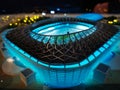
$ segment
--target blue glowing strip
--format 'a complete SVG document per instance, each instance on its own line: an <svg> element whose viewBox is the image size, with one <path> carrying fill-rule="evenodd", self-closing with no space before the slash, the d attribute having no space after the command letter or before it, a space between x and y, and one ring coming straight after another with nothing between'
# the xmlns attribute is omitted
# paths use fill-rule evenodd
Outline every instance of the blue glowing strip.
<svg viewBox="0 0 120 90"><path fill-rule="evenodd" d="M38 60L33 57L31 57L31 61L32 59L34 62L38 62L36 61Z"/></svg>
<svg viewBox="0 0 120 90"><path fill-rule="evenodd" d="M13 47L17 50L19 50L19 47L15 46Z"/></svg>
<svg viewBox="0 0 120 90"><path fill-rule="evenodd" d="M116 40L113 38L109 39L113 42Z"/></svg>
<svg viewBox="0 0 120 90"><path fill-rule="evenodd" d="M90 55L88 58L89 61L92 61L96 58L92 55Z"/></svg>
<svg viewBox="0 0 120 90"><path fill-rule="evenodd" d="M70 65L66 65L66 68L72 68L79 67L79 66L78 62L77 64Z"/></svg>
<svg viewBox="0 0 120 90"><path fill-rule="evenodd" d="M89 31L84 31L85 35L88 36L89 35Z"/></svg>
<svg viewBox="0 0 120 90"><path fill-rule="evenodd" d="M36 34L36 35L33 36L33 37L35 40L40 36Z"/></svg>
<svg viewBox="0 0 120 90"><path fill-rule="evenodd" d="M31 56L27 53L25 53L23 54L27 57L29 57Z"/></svg>
<svg viewBox="0 0 120 90"><path fill-rule="evenodd" d="M14 47L14 44L12 42L11 45L12 46ZM10 42L9 41L9 43L10 43Z"/></svg>
<svg viewBox="0 0 120 90"><path fill-rule="evenodd" d="M120 36L120 34L119 36L120 32L119 32L114 36L119 37Z"/></svg>
<svg viewBox="0 0 120 90"><path fill-rule="evenodd" d="M93 32L91 28L89 31L88 29L89 34L92 34L94 31Z"/></svg>
<svg viewBox="0 0 120 90"><path fill-rule="evenodd" d="M64 43L67 43L65 44L69 43L70 39L69 38L65 38L64 41ZM57 42L60 44L63 44L63 40L59 40L58 38Z"/></svg>
<svg viewBox="0 0 120 90"><path fill-rule="evenodd" d="M75 34L78 40L80 39L80 37L78 33Z"/></svg>
<svg viewBox="0 0 120 90"><path fill-rule="evenodd" d="M30 36L33 37L36 35L35 33L31 32L30 31Z"/></svg>
<svg viewBox="0 0 120 90"><path fill-rule="evenodd" d="M24 54L24 51L21 49L19 49L19 52L23 54Z"/></svg>
<svg viewBox="0 0 120 90"><path fill-rule="evenodd" d="M95 25L93 29L92 27L93 31L97 30Z"/></svg>
<svg viewBox="0 0 120 90"><path fill-rule="evenodd" d="M79 33L82 38L84 38L85 37L83 33L81 32ZM83 32L84 32L84 31L83 30Z"/></svg>
<svg viewBox="0 0 120 90"><path fill-rule="evenodd" d="M50 38L53 38L48 41L52 44L54 44L56 36L55 38L54 36Z"/></svg>
<svg viewBox="0 0 120 90"><path fill-rule="evenodd" d="M47 43L50 37L51 36L46 36L43 41L45 43Z"/></svg>
<svg viewBox="0 0 120 90"><path fill-rule="evenodd" d="M118 38L120 38L120 32L118 32L115 36Z"/></svg>
<svg viewBox="0 0 120 90"><path fill-rule="evenodd" d="M108 48L109 46L110 45L104 44L103 47Z"/></svg>
<svg viewBox="0 0 120 90"><path fill-rule="evenodd" d="M90 28L92 29L88 30L91 35L95 30L94 29L94 28Z"/></svg>
<svg viewBox="0 0 120 90"><path fill-rule="evenodd" d="M97 50L94 52L94 56L96 56L96 57L100 55L102 53Z"/></svg>
<svg viewBox="0 0 120 90"><path fill-rule="evenodd" d="M112 37L115 39L117 39L118 38L117 34Z"/></svg>
<svg viewBox="0 0 120 90"><path fill-rule="evenodd" d="M83 66L89 63L87 59L86 59L81 62L80 63L81 66Z"/></svg>
<svg viewBox="0 0 120 90"><path fill-rule="evenodd" d="M31 31L30 36L32 36L33 38L34 35Z"/></svg>
<svg viewBox="0 0 120 90"><path fill-rule="evenodd" d="M50 68L65 68L65 66L63 65L58 65L60 66L54 65L50 65Z"/></svg>
<svg viewBox="0 0 120 90"><path fill-rule="evenodd" d="M39 60L38 64L48 67L49 67L49 65L41 62Z"/></svg>
<svg viewBox="0 0 120 90"><path fill-rule="evenodd" d="M35 32L37 32L35 33L39 32L40 29L38 28L32 31Z"/></svg>
<svg viewBox="0 0 120 90"><path fill-rule="evenodd" d="M7 42L10 43L10 41L6 39ZM13 45L14 45L14 44L13 43Z"/></svg>
<svg viewBox="0 0 120 90"><path fill-rule="evenodd" d="M101 47L99 49L102 53L105 49L106 48Z"/></svg>
<svg viewBox="0 0 120 90"><path fill-rule="evenodd" d="M110 46L112 43L110 40L106 42L109 44Z"/></svg>
<svg viewBox="0 0 120 90"><path fill-rule="evenodd" d="M116 33L120 36L120 32Z"/></svg>
<svg viewBox="0 0 120 90"><path fill-rule="evenodd" d="M72 35L70 35L72 41L75 41L76 40L74 36Z"/></svg>

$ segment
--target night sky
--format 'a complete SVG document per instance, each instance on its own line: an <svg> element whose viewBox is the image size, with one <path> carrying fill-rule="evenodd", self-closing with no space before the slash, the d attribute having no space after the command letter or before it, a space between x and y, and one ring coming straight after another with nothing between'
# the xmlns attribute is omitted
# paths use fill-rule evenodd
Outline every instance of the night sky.
<svg viewBox="0 0 120 90"><path fill-rule="evenodd" d="M116 0L1 0L0 7L0 12L4 10L9 11L14 11L12 12L17 11L19 11L17 12L24 10L22 11L27 10L28 10L36 8L44 8L48 7L49 9L49 7L64 8L73 8L78 7L76 8L81 8L81 10L83 10L87 8L93 9L94 6L98 3L99 3L107 1L118 1Z"/></svg>
<svg viewBox="0 0 120 90"><path fill-rule="evenodd" d="M0 7L8 9L9 8L16 8L29 7L33 7L37 6L41 7L52 6L65 7L69 6L73 7L77 6L75 7L87 7L85 6L91 7L92 6L97 2L108 1L106 0L0 0L3 2L0 3Z"/></svg>

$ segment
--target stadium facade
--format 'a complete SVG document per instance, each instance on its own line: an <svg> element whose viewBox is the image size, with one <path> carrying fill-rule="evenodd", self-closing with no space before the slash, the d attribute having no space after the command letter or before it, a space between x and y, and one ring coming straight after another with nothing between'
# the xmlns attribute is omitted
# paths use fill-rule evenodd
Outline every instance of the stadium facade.
<svg viewBox="0 0 120 90"><path fill-rule="evenodd" d="M118 29L112 26L98 22L91 21L86 19L76 18L66 17L62 17L64 18L54 18L46 20L40 21L27 27L18 28L10 29L12 30L7 30L1 34L4 41L5 47L8 49L12 56L19 58L21 62L25 64L25 66L31 68L36 74L36 80L37 80L41 82L50 87L59 88L64 88L76 86L86 82L92 76L89 76L92 71L93 73L93 64L98 63L97 58L116 41L117 36L119 36L119 32Z"/></svg>

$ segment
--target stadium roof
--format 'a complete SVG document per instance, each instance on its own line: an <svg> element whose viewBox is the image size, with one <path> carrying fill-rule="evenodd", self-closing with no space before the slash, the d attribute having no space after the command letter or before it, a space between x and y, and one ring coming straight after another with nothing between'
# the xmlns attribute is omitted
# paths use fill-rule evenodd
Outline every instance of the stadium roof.
<svg viewBox="0 0 120 90"><path fill-rule="evenodd" d="M63 63L61 64L70 63L74 63L83 61L85 59L90 59L94 57L95 58L93 55L91 58L91 54L92 54L103 45L113 36L119 31L114 27L106 24L101 24L100 22L95 25L97 29L93 32L91 34L88 30L86 33L84 29L83 35L84 33L85 35L85 37L82 37L80 34L81 34L81 32L79 33L78 32L71 35L74 36L75 41L72 41L70 35L67 35L68 39L69 37L69 43L66 44L64 43L61 45L56 44L58 43L50 44L50 42L49 42L52 36L48 36L50 37L47 42L48 43L44 43L43 41L46 37L47 36L42 36L42 40L40 41L38 41L31 37L30 34L34 28L39 27L39 26L51 23L55 23L60 21L65 22L65 21L70 22L70 21L74 22L83 21L81 22L86 21L84 22L88 23L88 21L75 18L59 18L55 19L51 19L44 21L39 22L38 25L34 26L34 27L32 26L26 29L24 28L17 28L13 30L8 32L6 36L9 41L10 41L32 56L36 58L37 58L38 62L39 60L41 61L49 63ZM80 35L80 39L77 39L76 35ZM55 40L55 42L57 41L57 37L59 36L54 36ZM37 37L41 37L41 35L33 34L36 35ZM66 38L63 38L63 42L65 39ZM66 37L66 34L65 36L62 37ZM88 35L89 32L90 34Z"/></svg>

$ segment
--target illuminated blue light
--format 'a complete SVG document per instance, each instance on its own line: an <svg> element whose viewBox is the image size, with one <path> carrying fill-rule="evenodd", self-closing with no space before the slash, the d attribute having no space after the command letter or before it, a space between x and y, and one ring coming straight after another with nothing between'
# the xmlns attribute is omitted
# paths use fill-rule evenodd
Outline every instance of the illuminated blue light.
<svg viewBox="0 0 120 90"><path fill-rule="evenodd" d="M16 46L13 47L18 50L19 48Z"/></svg>
<svg viewBox="0 0 120 90"><path fill-rule="evenodd" d="M113 38L109 39L113 42L116 40Z"/></svg>
<svg viewBox="0 0 120 90"><path fill-rule="evenodd" d="M49 77L49 71L44 69L43 68L44 77L46 77L44 81L45 84L47 84L47 82L50 82L50 77L49 79L50 75Z"/></svg>
<svg viewBox="0 0 120 90"><path fill-rule="evenodd" d="M40 36L38 35L34 35L33 38L36 39Z"/></svg>
<svg viewBox="0 0 120 90"><path fill-rule="evenodd" d="M50 80L49 84L51 82L55 84L57 87L58 82L57 84L57 78L59 77L55 77L58 75L55 74L57 74L55 70L51 70L49 71L50 75ZM60 72L59 73L60 75Z"/></svg>
<svg viewBox="0 0 120 90"><path fill-rule="evenodd" d="M81 62L80 63L81 66L83 66L89 63L87 59L86 59Z"/></svg>
<svg viewBox="0 0 120 90"><path fill-rule="evenodd" d="M96 58L92 55L91 54L88 58L89 61L91 61L95 59Z"/></svg>
<svg viewBox="0 0 120 90"><path fill-rule="evenodd" d="M39 38L37 40L41 42L41 40L45 37L43 36L39 36Z"/></svg>
<svg viewBox="0 0 120 90"><path fill-rule="evenodd" d="M69 81L72 81L73 75L73 71L71 69L71 72L67 72L66 75L66 84L71 85L73 83Z"/></svg>
<svg viewBox="0 0 120 90"><path fill-rule="evenodd" d="M93 21L97 21L103 19L103 16L101 14L93 13L86 13L88 14L83 14L79 16L76 17L78 18L87 19Z"/></svg>
<svg viewBox="0 0 120 90"><path fill-rule="evenodd" d="M102 53L105 49L106 48L101 47L99 49Z"/></svg>
<svg viewBox="0 0 120 90"><path fill-rule="evenodd" d="M120 36L120 34L119 36L120 32L119 32L114 36L119 37Z"/></svg>
<svg viewBox="0 0 120 90"><path fill-rule="evenodd" d="M23 54L27 57L30 57L30 55L26 53Z"/></svg>
<svg viewBox="0 0 120 90"><path fill-rule="evenodd" d="M15 44L11 43L12 46L15 46L13 45Z"/></svg>
<svg viewBox="0 0 120 90"><path fill-rule="evenodd" d="M98 50L94 52L94 54L96 57L100 55L101 54Z"/></svg>
<svg viewBox="0 0 120 90"><path fill-rule="evenodd" d="M112 37L115 39L117 39L118 38L117 34Z"/></svg>
<svg viewBox="0 0 120 90"><path fill-rule="evenodd" d="M50 36L46 37L45 37L43 41L45 43L47 43L50 37Z"/></svg>
<svg viewBox="0 0 120 90"><path fill-rule="evenodd" d="M70 35L71 36L71 40L74 42L76 39L74 36Z"/></svg>
<svg viewBox="0 0 120 90"><path fill-rule="evenodd" d="M110 41L106 42L110 45L113 43Z"/></svg>
<svg viewBox="0 0 120 90"><path fill-rule="evenodd" d="M70 40L71 39L68 38L64 39L64 43L66 43L66 44L70 42ZM57 40L58 43L61 44L63 43L63 40Z"/></svg>
<svg viewBox="0 0 120 90"><path fill-rule="evenodd" d="M21 49L19 49L19 53L20 51L23 55L24 53L25 52Z"/></svg>
<svg viewBox="0 0 120 90"><path fill-rule="evenodd" d="M60 8L55 9L58 11L60 11Z"/></svg>
<svg viewBox="0 0 120 90"><path fill-rule="evenodd" d="M15 59L14 62L17 66L19 66L23 68L26 68L26 66L18 60Z"/></svg>
<svg viewBox="0 0 120 90"><path fill-rule="evenodd" d="M66 68L72 68L79 67L79 64L77 63L78 64L66 65Z"/></svg>
<svg viewBox="0 0 120 90"><path fill-rule="evenodd" d="M48 67L49 67L49 64L41 63L43 62L38 61L38 64Z"/></svg>
<svg viewBox="0 0 120 90"><path fill-rule="evenodd" d="M85 36L82 32L78 33L80 34L80 37L81 35L83 39Z"/></svg>
<svg viewBox="0 0 120 90"><path fill-rule="evenodd" d="M34 62L38 62L36 61L38 60L33 57L31 57L31 61L32 59Z"/></svg>
<svg viewBox="0 0 120 90"><path fill-rule="evenodd" d="M33 38L35 34L33 33L31 33L31 35Z"/></svg>
<svg viewBox="0 0 120 90"><path fill-rule="evenodd" d="M77 33L75 34L78 40L80 39L80 37L79 33Z"/></svg>
<svg viewBox="0 0 120 90"><path fill-rule="evenodd" d="M90 30L88 30L88 34L91 34L95 31Z"/></svg>
<svg viewBox="0 0 120 90"><path fill-rule="evenodd" d="M102 45L106 48L108 48L110 46L106 44Z"/></svg>
<svg viewBox="0 0 120 90"><path fill-rule="evenodd" d="M50 65L51 68L65 68L65 66L63 65Z"/></svg>

